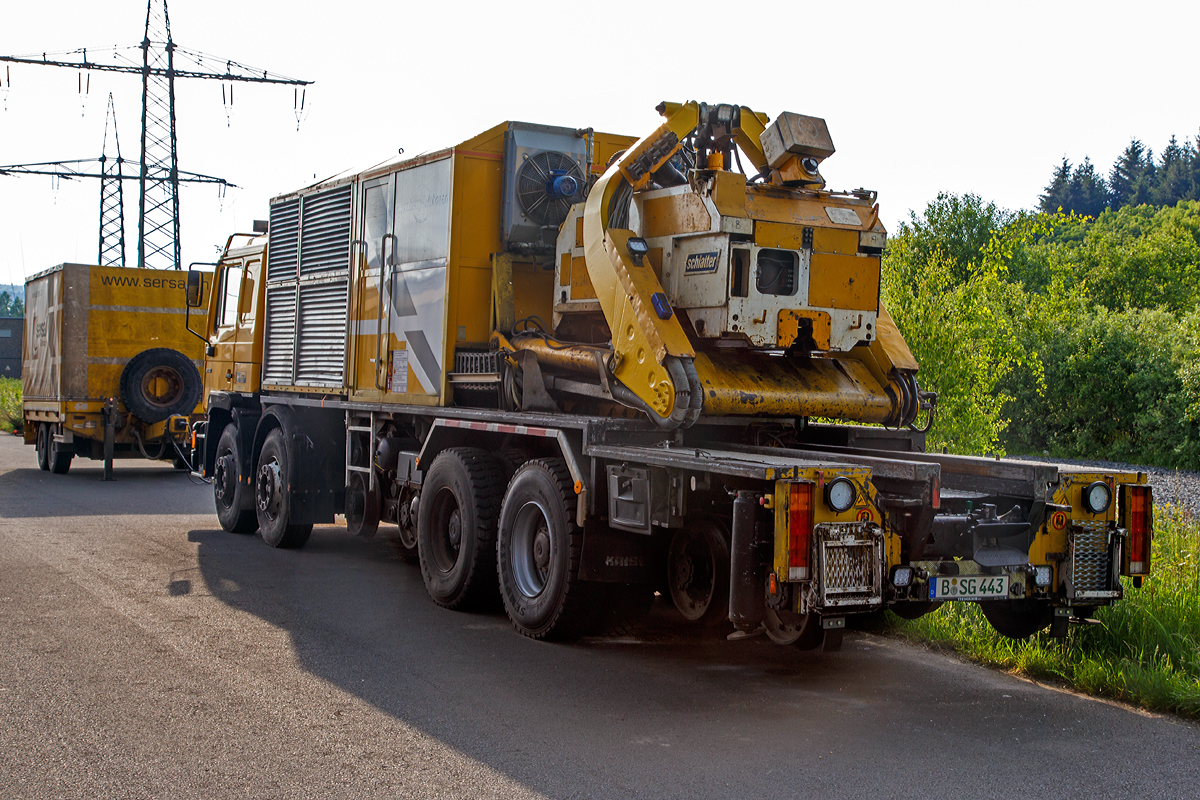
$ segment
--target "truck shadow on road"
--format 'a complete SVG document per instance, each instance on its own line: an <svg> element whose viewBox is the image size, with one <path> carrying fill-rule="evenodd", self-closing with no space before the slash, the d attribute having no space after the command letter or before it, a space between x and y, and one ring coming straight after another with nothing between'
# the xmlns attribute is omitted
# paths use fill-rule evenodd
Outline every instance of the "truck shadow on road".
<svg viewBox="0 0 1200 800"><path fill-rule="evenodd" d="M402 562L392 535L364 542L335 527L321 527L302 551L274 551L256 537L193 529L187 537L198 545L200 586L226 604L288 632L301 668L533 789L551 796L663 796L663 774L680 782L669 796L738 796L801 780L818 788L810 761L837 756L841 772L829 772L829 779L889 774L886 764L936 767L935 749L913 731L913 716L968 707L999 678L947 686L931 680L908 652L873 637L850 633L841 654L806 653L761 639L728 643L722 633L690 632L666 603L657 604L647 636L566 644L535 642L515 633L501 610L459 614L436 607L427 594L417 565ZM883 755L869 763L850 756L865 746Z"/></svg>
<svg viewBox="0 0 1200 800"><path fill-rule="evenodd" d="M211 488L186 473L164 466L117 467L114 471L116 481L103 482L103 467L74 467L65 476L44 472L36 468L14 469L0 474L0 513L11 518L194 514L213 515ZM53 491L54 502L45 501L49 490Z"/></svg>

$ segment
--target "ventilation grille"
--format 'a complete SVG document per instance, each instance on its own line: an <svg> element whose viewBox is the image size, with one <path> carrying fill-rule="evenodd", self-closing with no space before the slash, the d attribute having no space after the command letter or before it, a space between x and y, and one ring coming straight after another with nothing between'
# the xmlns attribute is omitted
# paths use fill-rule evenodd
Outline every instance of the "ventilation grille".
<svg viewBox="0 0 1200 800"><path fill-rule="evenodd" d="M267 270L267 281L294 280L297 276L297 267L300 200L297 198L272 205L270 211L269 234L269 250Z"/></svg>
<svg viewBox="0 0 1200 800"><path fill-rule="evenodd" d="M296 324L296 285L267 287L265 329L263 383L269 385L291 385L293 381L293 365Z"/></svg>
<svg viewBox="0 0 1200 800"><path fill-rule="evenodd" d="M1111 564L1110 557L1110 540L1108 523L1103 521L1095 522L1081 521L1072 526L1071 567L1071 587L1074 593L1105 591L1110 589Z"/></svg>
<svg viewBox="0 0 1200 800"><path fill-rule="evenodd" d="M827 523L816 527L814 533L818 541L819 557L819 573L816 577L819 583L822 602L825 606L875 604L882 603L882 574L883 540L878 527L871 523Z"/></svg>
<svg viewBox="0 0 1200 800"><path fill-rule="evenodd" d="M344 375L348 280L344 280L314 284L301 284L299 289L300 331L297 348L296 385L342 387Z"/></svg>
<svg viewBox="0 0 1200 800"><path fill-rule="evenodd" d="M351 185L318 194L309 195L304 198L299 271L302 276L348 269L351 220Z"/></svg>

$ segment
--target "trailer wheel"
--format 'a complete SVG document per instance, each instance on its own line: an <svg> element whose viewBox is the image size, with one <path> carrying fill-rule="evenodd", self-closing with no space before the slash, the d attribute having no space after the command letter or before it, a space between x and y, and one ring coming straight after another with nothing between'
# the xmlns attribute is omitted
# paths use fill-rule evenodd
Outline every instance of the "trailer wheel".
<svg viewBox="0 0 1200 800"><path fill-rule="evenodd" d="M255 499L257 519L261 537L268 545L281 548L298 548L303 546L311 534L312 524L296 525L290 524L291 484L291 466L288 459L282 430L277 428L270 431L261 449L255 483Z"/></svg>
<svg viewBox="0 0 1200 800"><path fill-rule="evenodd" d="M417 519L418 554L426 587L431 597L438 605L451 609L459 609L495 595L495 540L496 522L503 490L500 465L487 451L477 448L452 448L439 453L430 466L421 488Z"/></svg>
<svg viewBox="0 0 1200 800"><path fill-rule="evenodd" d="M39 469L43 471L49 471L50 467L49 454L49 448L50 426L45 423L41 423L37 426L35 447Z"/></svg>
<svg viewBox="0 0 1200 800"><path fill-rule="evenodd" d="M240 462L237 426L231 424L224 428L219 439L214 461L213 474L214 499L219 522L225 531L235 533L252 533L259 527L254 505L253 490L249 482L248 470Z"/></svg>
<svg viewBox="0 0 1200 800"><path fill-rule="evenodd" d="M55 440L55 435L60 426L54 426L47 431L47 456L49 471L55 474L68 474L74 455L73 450L65 449L63 445Z"/></svg>
<svg viewBox="0 0 1200 800"><path fill-rule="evenodd" d="M667 561L668 584L673 603L686 620L712 626L729 618L730 547L728 535L715 520L703 518L689 522L675 532L669 545Z"/></svg>
<svg viewBox="0 0 1200 800"><path fill-rule="evenodd" d="M380 520L380 496L378 485L373 491L369 485L369 476L359 472L352 472L349 486L347 490L345 514L348 532L363 538L372 538L377 532Z"/></svg>
<svg viewBox="0 0 1200 800"><path fill-rule="evenodd" d="M507 489L500 516L497 562L501 594L508 616L517 630L528 637L539 639L576 633L587 616L588 602L584 584L577 580L584 532L575 524L573 483L565 461L555 458L530 461L517 471Z"/></svg>
<svg viewBox="0 0 1200 800"><path fill-rule="evenodd" d="M777 644L786 646L793 645L802 650L812 650L821 646L825 638L826 631L822 628L820 616L814 613L804 614L800 622L785 622L774 609L767 607L765 613L763 623L768 637Z"/></svg>
<svg viewBox="0 0 1200 800"><path fill-rule="evenodd" d="M169 348L150 348L132 357L122 371L119 384L120 396L125 405L138 419L151 424L164 420L173 415L190 413L200 401L203 387L199 372L191 361L181 353Z"/></svg>
<svg viewBox="0 0 1200 800"><path fill-rule="evenodd" d="M1048 627L1053 619L1053 610L1048 602L1033 600L1001 600L979 602L981 610L992 628L1002 635L1014 639L1024 639Z"/></svg>

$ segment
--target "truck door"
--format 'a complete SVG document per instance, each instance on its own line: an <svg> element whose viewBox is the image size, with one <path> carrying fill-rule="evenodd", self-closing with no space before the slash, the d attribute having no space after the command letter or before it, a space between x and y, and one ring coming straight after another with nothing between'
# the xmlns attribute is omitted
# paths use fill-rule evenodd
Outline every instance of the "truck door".
<svg viewBox="0 0 1200 800"><path fill-rule="evenodd" d="M218 299L214 323L215 343L215 355L207 360L205 381L212 390L229 392L233 388L237 323L244 272L242 259L226 261L218 269L217 284Z"/></svg>
<svg viewBox="0 0 1200 800"><path fill-rule="evenodd" d="M260 385L259 371L261 367L261 350L255 353L255 342L256 308L255 297L256 279L261 279L261 257L245 260L237 302L236 329L233 357L234 364L233 369L232 390L238 392L257 392Z"/></svg>
<svg viewBox="0 0 1200 800"><path fill-rule="evenodd" d="M450 159L415 166L363 184L362 239L365 243L365 266L359 278L358 335L356 362L356 389L398 395L399 403L425 397L435 401L441 396L444 379L446 282L450 227Z"/></svg>

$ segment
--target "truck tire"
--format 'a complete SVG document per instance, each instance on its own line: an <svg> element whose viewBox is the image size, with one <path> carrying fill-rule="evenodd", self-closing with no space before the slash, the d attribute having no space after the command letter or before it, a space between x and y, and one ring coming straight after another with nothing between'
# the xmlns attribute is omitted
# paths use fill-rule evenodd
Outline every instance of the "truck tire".
<svg viewBox="0 0 1200 800"><path fill-rule="evenodd" d="M1048 602L1033 600L1001 600L997 601L985 601L978 603L985 617L994 630L1003 636L1015 639L1024 639L1048 627L1053 619L1053 609Z"/></svg>
<svg viewBox="0 0 1200 800"><path fill-rule="evenodd" d="M822 627L820 615L813 613L806 614L797 622L784 621L774 609L768 607L765 612L763 624L768 637L777 644L786 646L791 645L803 650L812 650L822 646L826 632Z"/></svg>
<svg viewBox="0 0 1200 800"><path fill-rule="evenodd" d="M362 472L352 472L349 486L347 488L345 511L348 533L367 539L374 537L378 530L380 519L380 494L378 484L373 491L369 486L369 477Z"/></svg>
<svg viewBox="0 0 1200 800"><path fill-rule="evenodd" d="M269 432L261 450L255 475L255 507L260 535L264 542L273 547L284 548L300 548L306 543L313 527L311 523L300 525L291 524L291 504L292 466L289 462L283 431L277 427Z"/></svg>
<svg viewBox="0 0 1200 800"><path fill-rule="evenodd" d="M49 471L50 467L49 456L49 438L52 434L50 432L50 426L44 422L37 425L36 435L37 437L35 447L39 469L43 471Z"/></svg>
<svg viewBox="0 0 1200 800"><path fill-rule="evenodd" d="M477 448L452 448L439 453L432 463L421 487L417 518L417 539L419 559L425 584L432 599L440 606L451 609L461 609L495 596L495 558L496 522L503 491L500 465L487 451Z"/></svg>
<svg viewBox="0 0 1200 800"><path fill-rule="evenodd" d="M74 456L73 450L66 449L64 445L54 440L60 426L49 427L47 439L47 456L49 471L60 475L68 473Z"/></svg>
<svg viewBox="0 0 1200 800"><path fill-rule="evenodd" d="M686 620L704 625L718 624L729 618L730 545L728 533L712 518L694 519L675 531L668 549L667 566L668 587L675 606Z"/></svg>
<svg viewBox="0 0 1200 800"><path fill-rule="evenodd" d="M213 476L214 498L218 519L223 530L233 533L252 533L259 527L254 503L254 488L249 482L249 470L241 463L237 427L231 424L224 428L219 439L214 461Z"/></svg>
<svg viewBox="0 0 1200 800"><path fill-rule="evenodd" d="M121 373L119 387L121 399L132 414L144 422L151 424L162 421L173 415L191 413L199 402L202 394L202 380L194 364L180 352L169 348L152 348L141 352L128 361Z"/></svg>
<svg viewBox="0 0 1200 800"><path fill-rule="evenodd" d="M554 458L529 461L516 472L506 491L500 515L497 563L501 594L506 611L515 628L524 635L536 639L574 635L580 632L589 615L588 591L578 576L584 533L575 523L573 482L564 460Z"/></svg>

